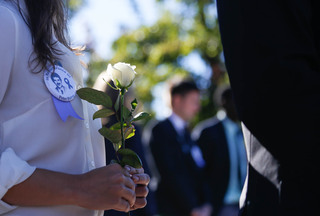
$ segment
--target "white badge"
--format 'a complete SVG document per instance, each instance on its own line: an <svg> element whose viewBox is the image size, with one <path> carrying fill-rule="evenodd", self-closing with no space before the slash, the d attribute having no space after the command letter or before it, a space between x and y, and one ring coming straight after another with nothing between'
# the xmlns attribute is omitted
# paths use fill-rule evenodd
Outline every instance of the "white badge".
<svg viewBox="0 0 320 216"><path fill-rule="evenodd" d="M57 65L55 65L55 69L53 71L53 66L49 67L49 70L44 71L44 81L46 86L52 95L56 98L62 101L70 101L74 98L76 93L74 80L73 79L71 75L62 67Z"/></svg>

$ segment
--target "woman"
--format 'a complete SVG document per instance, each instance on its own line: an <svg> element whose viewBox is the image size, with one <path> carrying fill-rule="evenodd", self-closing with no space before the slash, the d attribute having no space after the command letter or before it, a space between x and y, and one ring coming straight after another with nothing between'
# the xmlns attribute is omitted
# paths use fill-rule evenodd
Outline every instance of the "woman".
<svg viewBox="0 0 320 216"><path fill-rule="evenodd" d="M80 99L76 94L64 101L59 100L62 93L55 93L46 80L46 74L58 73L71 76L65 82L66 89L80 89L83 85L80 62L68 44L64 33L66 29L63 0L42 1L32 0L0 0L0 120L0 214L16 215L102 215L105 209L115 209L121 211L127 211L146 206L147 185L149 181L149 176L143 173L143 169L123 168L117 164L105 166L104 144L103 139L97 131L101 126L101 122L92 119L92 115L96 108ZM64 109L59 106L64 103L71 107L75 117L62 118L61 114L65 113Z"/></svg>

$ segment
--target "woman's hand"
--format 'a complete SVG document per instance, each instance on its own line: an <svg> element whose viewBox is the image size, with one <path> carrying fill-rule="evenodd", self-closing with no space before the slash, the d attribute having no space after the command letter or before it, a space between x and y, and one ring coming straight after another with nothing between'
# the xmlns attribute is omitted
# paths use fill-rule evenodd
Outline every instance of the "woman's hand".
<svg viewBox="0 0 320 216"><path fill-rule="evenodd" d="M146 206L147 202L146 198L149 192L148 185L150 181L150 178L148 174L145 174L143 168L137 169L133 168L129 166L125 166L125 169L132 175L132 179L136 185L135 190L136 196L136 200L133 206L131 206L130 210L134 210L140 208L142 208Z"/></svg>
<svg viewBox="0 0 320 216"><path fill-rule="evenodd" d="M85 208L105 210L114 209L114 210L127 212L131 210L131 206L134 206L136 202L136 196L135 189L136 185L132 179L133 175L130 174L126 169L122 168L119 164L111 164L105 167L99 168L82 175L80 183L81 192L79 201L80 199L79 205Z"/></svg>

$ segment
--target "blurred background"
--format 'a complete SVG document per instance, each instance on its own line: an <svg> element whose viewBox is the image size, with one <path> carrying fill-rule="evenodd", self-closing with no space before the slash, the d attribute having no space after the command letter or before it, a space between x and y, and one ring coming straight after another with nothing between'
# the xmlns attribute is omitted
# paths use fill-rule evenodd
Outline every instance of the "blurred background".
<svg viewBox="0 0 320 216"><path fill-rule="evenodd" d="M84 69L84 75L87 86L92 87L99 74L107 68L108 63L126 62L137 66L136 71L138 75L130 91L134 91L137 99L143 105L143 109L152 114L155 119L160 120L168 116L170 112L167 95L169 80L173 80L178 77L190 77L194 79L201 90L202 108L198 115L194 120L193 124L212 116L218 112L212 98L217 87L229 82L225 68L217 20L216 6L214 0L77 0L69 0L69 28L70 38L73 46L85 46L86 48L81 58L87 65Z"/></svg>

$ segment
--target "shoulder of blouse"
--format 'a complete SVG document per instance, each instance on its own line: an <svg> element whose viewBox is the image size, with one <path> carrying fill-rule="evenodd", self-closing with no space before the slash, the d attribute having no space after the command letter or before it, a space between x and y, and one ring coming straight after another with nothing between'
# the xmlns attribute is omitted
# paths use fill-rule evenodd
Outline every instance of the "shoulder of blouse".
<svg viewBox="0 0 320 216"><path fill-rule="evenodd" d="M16 45L16 35L17 29L15 13L3 4L0 4L0 66L1 70L0 89L0 105L2 100L5 93L7 87L10 74L14 60Z"/></svg>
<svg viewBox="0 0 320 216"><path fill-rule="evenodd" d="M11 28L15 21L15 16L16 16L12 9L11 9L9 5L2 3L0 3L0 17L1 23L0 21L0 26L2 29L3 30L8 30L3 28ZM1 31L1 34L5 34L7 32L5 31Z"/></svg>

